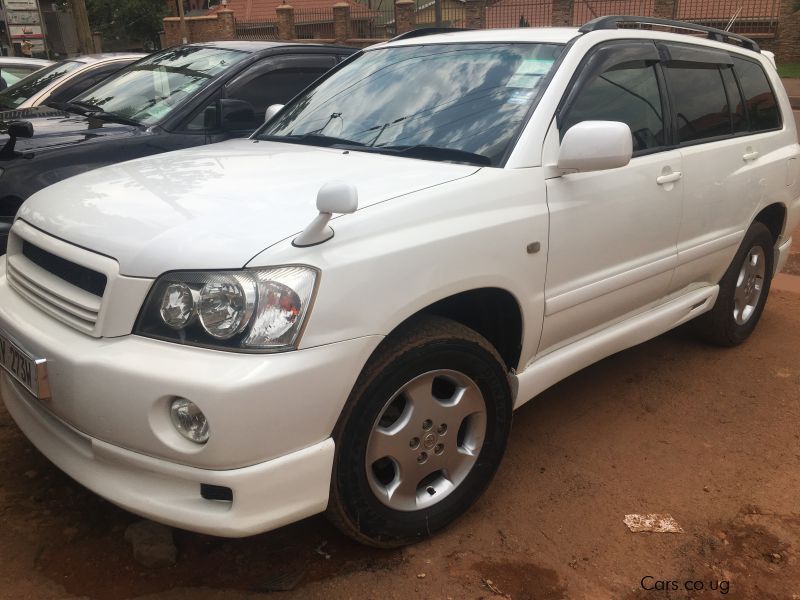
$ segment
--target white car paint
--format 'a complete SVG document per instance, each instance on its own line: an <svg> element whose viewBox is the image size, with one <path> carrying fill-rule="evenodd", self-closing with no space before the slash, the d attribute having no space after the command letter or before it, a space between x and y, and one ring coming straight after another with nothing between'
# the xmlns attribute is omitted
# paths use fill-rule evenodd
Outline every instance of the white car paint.
<svg viewBox="0 0 800 600"><path fill-rule="evenodd" d="M558 168L561 138L554 114L584 56L598 43L621 38L672 40L740 52L766 65L764 56L712 41L653 31L606 30L580 35L574 29L526 29L470 31L402 40L379 46L480 41L572 41L503 168L486 168L269 142L236 141L139 160L93 171L40 191L24 204L12 231L7 261L0 265L0 329L33 356L47 358L52 397L37 401L7 375L2 375L2 394L12 415L29 438L62 469L93 490L129 510L172 525L216 535L237 536L268 530L322 510L327 501L334 447L330 435L360 370L380 341L406 319L435 302L460 292L489 287L507 291L519 304L523 326L520 358L512 373L516 407L585 365L659 334L712 308L720 280L753 217L768 204L782 204L788 212L776 250L776 269L782 265L791 242L787 234L800 224L800 149L793 120L785 117L781 130L633 157L625 168L568 174ZM171 270L264 267L307 264L321 273L316 296L298 350L276 354L236 354L148 339L130 334L154 278ZM36 271L20 251L23 241L106 275L110 285L101 303L82 298L84 310L95 309L93 325L79 331L65 314L76 299L56 276ZM318 188L332 180L346 180L358 189L358 211L330 221L336 236L322 244L298 249L291 242L315 216ZM209 417L211 440L201 447L180 437L169 422L166 405L174 395L194 400ZM201 499L198 484L231 486L233 504ZM774 68L767 69L784 115L792 114ZM10 279L28 274L34 286L11 285ZM55 296L37 300L36 285Z"/></svg>

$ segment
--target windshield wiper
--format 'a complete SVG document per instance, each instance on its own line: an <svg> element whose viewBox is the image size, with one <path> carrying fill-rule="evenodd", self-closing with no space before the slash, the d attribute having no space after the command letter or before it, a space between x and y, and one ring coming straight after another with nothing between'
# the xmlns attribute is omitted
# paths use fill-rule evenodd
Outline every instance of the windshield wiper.
<svg viewBox="0 0 800 600"><path fill-rule="evenodd" d="M492 166L492 161L490 157L480 154L462 150L451 148L438 147L424 144L399 146L371 146L357 149L360 151L369 152L374 152L428 160L456 162L458 163L473 164L479 166Z"/></svg>
<svg viewBox="0 0 800 600"><path fill-rule="evenodd" d="M281 136L269 135L259 136L258 140L271 141L305 144L324 147L355 147L360 148L365 146L363 143L351 140L314 133L308 133L304 134Z"/></svg>
<svg viewBox="0 0 800 600"><path fill-rule="evenodd" d="M48 102L47 105L57 109L69 112L73 112L81 115L85 115L89 112L97 110L97 107L91 104L80 102L72 101L70 102Z"/></svg>
<svg viewBox="0 0 800 600"><path fill-rule="evenodd" d="M138 121L112 113L97 109L94 110L86 112L84 116L91 118L97 118L103 120L124 124L136 126L142 125Z"/></svg>

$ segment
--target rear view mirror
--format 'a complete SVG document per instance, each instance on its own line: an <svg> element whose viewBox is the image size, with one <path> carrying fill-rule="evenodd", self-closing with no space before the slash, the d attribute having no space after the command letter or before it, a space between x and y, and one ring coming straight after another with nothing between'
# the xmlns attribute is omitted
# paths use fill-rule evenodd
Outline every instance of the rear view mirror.
<svg viewBox="0 0 800 600"><path fill-rule="evenodd" d="M279 112L283 109L284 105L282 104L274 104L269 106L266 110L265 115L265 123L269 121Z"/></svg>
<svg viewBox="0 0 800 600"><path fill-rule="evenodd" d="M632 155L632 135L629 126L624 123L612 121L585 121L575 125L569 129L563 137L561 144L558 161L558 169L565 172L590 172L617 168L625 166L630 162Z"/></svg>
<svg viewBox="0 0 800 600"><path fill-rule="evenodd" d="M220 125L223 131L229 132L251 130L255 129L258 124L253 106L248 102L236 99L221 99L219 102L219 109Z"/></svg>

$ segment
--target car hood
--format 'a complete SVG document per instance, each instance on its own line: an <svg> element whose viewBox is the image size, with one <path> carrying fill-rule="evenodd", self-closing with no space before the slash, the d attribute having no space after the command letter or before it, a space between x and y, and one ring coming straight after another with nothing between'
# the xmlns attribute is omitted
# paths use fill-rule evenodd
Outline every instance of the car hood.
<svg viewBox="0 0 800 600"><path fill-rule="evenodd" d="M76 144L107 136L128 135L141 129L135 126L110 122L55 109L45 105L34 108L18 110L9 110L0 112L0 121L5 123L16 120L25 120L31 122L34 128L34 136L28 139L18 138L15 149L20 152L32 152L47 148ZM4 134L0 136L0 144L4 144L9 137Z"/></svg>
<svg viewBox="0 0 800 600"><path fill-rule="evenodd" d="M117 259L123 275L153 277L174 269L238 269L270 245L301 232L316 215L316 194L322 185L334 179L351 183L358 189L359 210L376 203L473 174L479 167L281 143L246 140L236 140L144 158L106 167L59 182L33 195L20 209L19 217L40 229L62 239Z"/></svg>

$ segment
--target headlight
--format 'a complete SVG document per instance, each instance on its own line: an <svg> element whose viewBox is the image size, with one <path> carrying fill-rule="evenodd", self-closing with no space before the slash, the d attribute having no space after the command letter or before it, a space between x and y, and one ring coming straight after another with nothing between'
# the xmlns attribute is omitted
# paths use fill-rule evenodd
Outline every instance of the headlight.
<svg viewBox="0 0 800 600"><path fill-rule="evenodd" d="M281 351L295 348L314 294L318 271L306 266L287 266L272 268L214 272L177 272L165 274L157 280L146 300L136 325L135 333L185 344L245 351Z"/></svg>

